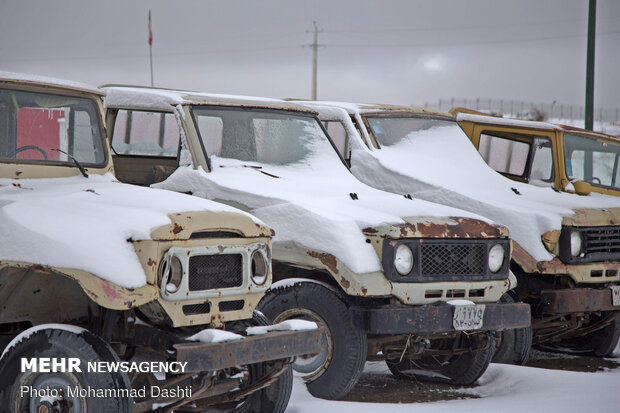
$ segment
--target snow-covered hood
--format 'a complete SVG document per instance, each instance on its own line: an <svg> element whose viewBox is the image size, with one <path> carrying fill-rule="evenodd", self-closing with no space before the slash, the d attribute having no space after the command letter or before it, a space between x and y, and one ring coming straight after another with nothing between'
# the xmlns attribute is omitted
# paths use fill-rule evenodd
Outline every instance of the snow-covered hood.
<svg viewBox="0 0 620 413"><path fill-rule="evenodd" d="M481 220L478 229L468 232L474 236L492 236L505 235L504 229L491 225L489 220L473 213L377 190L360 182L340 163L318 157L310 164L298 164L291 166L279 166L212 157L211 162L212 173L190 167L180 168L165 181L153 186L182 192L191 191L194 195L227 203L248 210L275 230L274 245L274 258L278 256L277 243L293 242L313 250L327 252L337 257L350 269L357 273L381 271L379 259L362 230L392 230L398 233L405 227L411 229L411 225L435 225L445 229L447 225L459 226L459 219L446 220L449 216Z"/></svg>
<svg viewBox="0 0 620 413"><path fill-rule="evenodd" d="M225 205L181 194L119 183L112 174L100 175L91 174L87 179L81 176L66 178L36 179L0 179L0 260L14 261L87 271L103 279L127 288L137 288L146 284L146 276L130 241L149 240L154 230L164 228L160 233L174 234L174 228L167 228L174 223L168 215L196 211L215 213L226 212L244 216L248 221L259 225L263 223L248 214Z"/></svg>
<svg viewBox="0 0 620 413"><path fill-rule="evenodd" d="M410 193L414 196L447 205L451 205L481 214L508 228L513 239L538 261L547 261L553 258L541 241L541 235L548 231L561 229L564 220L564 225L604 225L620 223L620 208L620 198L596 194L587 197L555 192L552 188L535 186L509 180L493 170L487 165L455 121L454 125L434 128L413 134L394 145L376 149L370 149L362 143L358 134L352 141L352 170L357 177L373 186L398 193ZM590 217L595 215L599 218L593 221Z"/></svg>

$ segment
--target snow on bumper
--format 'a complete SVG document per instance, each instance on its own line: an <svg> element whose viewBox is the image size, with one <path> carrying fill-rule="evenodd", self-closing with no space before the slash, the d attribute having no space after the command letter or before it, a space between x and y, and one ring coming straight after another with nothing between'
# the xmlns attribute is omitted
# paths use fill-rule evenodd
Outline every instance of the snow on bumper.
<svg viewBox="0 0 620 413"><path fill-rule="evenodd" d="M205 343L193 343L187 342L174 344L177 353L176 362L187 362L186 372L212 371L237 366L289 358L302 355L319 353L321 346L321 337L323 333L323 328L298 331L274 331L255 336L249 336L236 341Z"/></svg>

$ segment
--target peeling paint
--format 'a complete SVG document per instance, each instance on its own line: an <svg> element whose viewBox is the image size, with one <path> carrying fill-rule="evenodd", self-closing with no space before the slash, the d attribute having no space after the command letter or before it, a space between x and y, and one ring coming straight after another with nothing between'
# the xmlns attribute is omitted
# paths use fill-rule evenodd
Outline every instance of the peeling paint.
<svg viewBox="0 0 620 413"><path fill-rule="evenodd" d="M314 251L308 251L307 254L312 257L317 259L323 263L333 274L338 274L337 261L335 256L327 253L321 253Z"/></svg>
<svg viewBox="0 0 620 413"><path fill-rule="evenodd" d="M340 283L345 290L348 290L350 287L350 282L346 279L343 277L341 277L340 282Z"/></svg>
<svg viewBox="0 0 620 413"><path fill-rule="evenodd" d="M183 227L179 225L175 221L172 231L175 235L181 233L179 232L183 231Z"/></svg>

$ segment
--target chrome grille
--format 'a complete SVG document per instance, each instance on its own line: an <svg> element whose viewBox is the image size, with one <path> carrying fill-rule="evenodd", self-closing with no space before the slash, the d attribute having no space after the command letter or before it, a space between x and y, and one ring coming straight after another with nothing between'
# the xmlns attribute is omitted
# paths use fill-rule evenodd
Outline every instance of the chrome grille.
<svg viewBox="0 0 620 413"><path fill-rule="evenodd" d="M197 255L189 258L189 290L194 291L236 287L242 286L243 280L243 259L241 254L225 254L221 255Z"/></svg>
<svg viewBox="0 0 620 413"><path fill-rule="evenodd" d="M465 243L461 244L456 243L444 244L430 244L422 243L421 248L421 276L464 275L485 275L486 245L482 244Z"/></svg>

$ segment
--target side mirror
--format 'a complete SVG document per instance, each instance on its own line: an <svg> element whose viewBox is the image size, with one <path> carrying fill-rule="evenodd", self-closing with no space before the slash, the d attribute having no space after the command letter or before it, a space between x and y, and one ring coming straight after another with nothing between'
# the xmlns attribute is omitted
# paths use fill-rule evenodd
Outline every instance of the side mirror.
<svg viewBox="0 0 620 413"><path fill-rule="evenodd" d="M575 189L575 193L579 195L588 195L592 192L592 188L590 184L587 182L578 180L573 182L573 185Z"/></svg>

